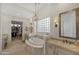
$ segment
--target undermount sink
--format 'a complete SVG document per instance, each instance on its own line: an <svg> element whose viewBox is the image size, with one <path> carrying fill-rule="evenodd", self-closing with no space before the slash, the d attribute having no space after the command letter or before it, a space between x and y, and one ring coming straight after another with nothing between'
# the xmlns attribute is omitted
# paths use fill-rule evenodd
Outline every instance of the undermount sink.
<svg viewBox="0 0 79 59"><path fill-rule="evenodd" d="M29 46L39 48L43 48L44 46L44 40L41 39L36 37L34 37L30 38L30 39L25 41Z"/></svg>

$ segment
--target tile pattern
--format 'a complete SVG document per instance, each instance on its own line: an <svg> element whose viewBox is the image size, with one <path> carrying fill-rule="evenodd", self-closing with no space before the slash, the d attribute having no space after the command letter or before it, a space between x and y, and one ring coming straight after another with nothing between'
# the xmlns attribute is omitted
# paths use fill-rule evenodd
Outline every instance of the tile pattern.
<svg viewBox="0 0 79 59"><path fill-rule="evenodd" d="M2 55L43 55L43 48L38 49L40 48L34 48L27 45L26 43L22 42L22 40L19 40L17 39L8 44L8 47L7 45L6 49L3 50L1 54Z"/></svg>

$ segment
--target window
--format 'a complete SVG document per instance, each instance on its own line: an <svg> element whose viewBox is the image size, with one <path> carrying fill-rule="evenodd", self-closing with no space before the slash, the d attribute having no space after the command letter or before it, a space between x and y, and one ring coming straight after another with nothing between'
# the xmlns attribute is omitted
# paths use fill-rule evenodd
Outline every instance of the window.
<svg viewBox="0 0 79 59"><path fill-rule="evenodd" d="M40 32L50 32L50 17L43 19L38 21L37 26L37 31Z"/></svg>

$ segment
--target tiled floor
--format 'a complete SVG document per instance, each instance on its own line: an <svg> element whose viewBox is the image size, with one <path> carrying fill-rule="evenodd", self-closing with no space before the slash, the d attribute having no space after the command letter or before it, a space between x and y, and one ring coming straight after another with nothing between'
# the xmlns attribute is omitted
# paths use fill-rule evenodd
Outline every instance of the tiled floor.
<svg viewBox="0 0 79 59"><path fill-rule="evenodd" d="M2 54L7 55L27 55L31 54L29 49L28 45L23 42L21 41L23 40L14 40L14 41L8 44L7 48L3 50Z"/></svg>
<svg viewBox="0 0 79 59"><path fill-rule="evenodd" d="M43 48L34 48L27 45L26 43L22 42L22 40L20 39L15 39L15 40L8 44L6 48L7 49L4 49L2 53L0 53L2 55L43 55Z"/></svg>

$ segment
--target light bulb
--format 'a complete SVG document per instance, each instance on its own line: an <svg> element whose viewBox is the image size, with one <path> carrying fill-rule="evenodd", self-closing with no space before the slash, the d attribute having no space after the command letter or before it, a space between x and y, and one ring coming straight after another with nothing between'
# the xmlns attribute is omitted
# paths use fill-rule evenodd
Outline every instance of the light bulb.
<svg viewBox="0 0 79 59"><path fill-rule="evenodd" d="M22 25L17 25L20 27Z"/></svg>
<svg viewBox="0 0 79 59"><path fill-rule="evenodd" d="M14 26L17 27L19 25L15 24Z"/></svg>
<svg viewBox="0 0 79 59"><path fill-rule="evenodd" d="M13 24L10 25L13 26Z"/></svg>

